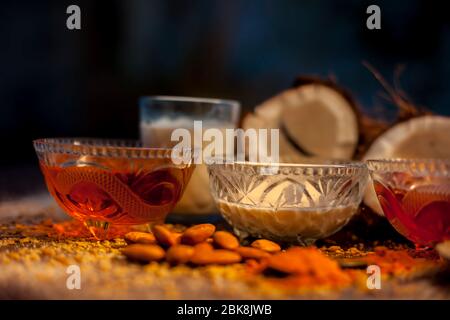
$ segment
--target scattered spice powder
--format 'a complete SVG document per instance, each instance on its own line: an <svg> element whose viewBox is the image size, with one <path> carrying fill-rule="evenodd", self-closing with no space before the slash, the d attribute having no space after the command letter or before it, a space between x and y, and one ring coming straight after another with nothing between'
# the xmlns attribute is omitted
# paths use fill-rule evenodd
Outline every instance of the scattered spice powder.
<svg viewBox="0 0 450 320"><path fill-rule="evenodd" d="M392 276L409 276L407 275L422 273L439 263L438 258L434 251L428 251L428 259L414 257L412 249L392 250L382 246L374 247L374 252L367 255L365 259L369 265L377 265L380 267L382 274L386 274Z"/></svg>
<svg viewBox="0 0 450 320"><path fill-rule="evenodd" d="M338 289L357 285L358 281L366 278L365 270L342 268L338 262L340 258L361 260L369 264L378 264L385 276L392 277L414 274L419 270L437 266L438 256L432 253L420 253L406 246L393 244L388 247L374 246L369 243L357 243L344 248L335 244L319 248L311 247L305 248L293 247L277 252L269 253L265 256L257 259L252 258L242 259L241 263L237 257L229 260L232 264L224 266L215 265L198 266L189 262L189 255L173 266L166 262L152 262L145 266L137 265L124 259L121 250L127 246L123 235L130 231L130 228L112 228L110 240L95 241L82 223L75 220L57 223L47 220L37 224L0 224L0 263L9 264L27 264L42 262L50 266L59 265L94 263L102 271L110 271L123 266L127 268L136 267L152 270L155 274L176 275L185 275L191 278L199 275L197 270L215 277L225 277L248 284L256 289L264 287L289 292L296 290L314 290L318 288L329 288ZM240 255L232 245L229 250L213 248L208 238L198 246L204 246L217 251ZM165 224L164 228L179 235L186 231L186 226ZM130 282L140 280L133 277Z"/></svg>
<svg viewBox="0 0 450 320"><path fill-rule="evenodd" d="M341 269L336 261L328 257L315 247L306 248L294 247L282 252L271 256L268 261L268 268L290 275L285 278L277 278L272 280L274 284L278 284L290 287L317 287L322 286L337 287L350 285L352 281L351 277L345 271Z"/></svg>

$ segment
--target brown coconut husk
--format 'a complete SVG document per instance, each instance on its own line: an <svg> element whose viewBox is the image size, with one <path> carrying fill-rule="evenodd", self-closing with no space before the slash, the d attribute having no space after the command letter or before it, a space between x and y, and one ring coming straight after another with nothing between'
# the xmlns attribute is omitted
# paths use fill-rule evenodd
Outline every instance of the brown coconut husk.
<svg viewBox="0 0 450 320"><path fill-rule="evenodd" d="M402 89L399 81L401 74L404 70L404 66L398 66L394 72L394 78L393 85L390 85L380 73L372 65L367 62L363 62L363 65L372 73L375 78L381 85L385 91L381 96L397 109L396 116L392 122L385 119L376 119L360 113L360 121L361 125L360 140L355 158L360 160L370 146L375 140L377 138L387 130L397 124L419 116L428 115L433 114L424 107L415 105Z"/></svg>

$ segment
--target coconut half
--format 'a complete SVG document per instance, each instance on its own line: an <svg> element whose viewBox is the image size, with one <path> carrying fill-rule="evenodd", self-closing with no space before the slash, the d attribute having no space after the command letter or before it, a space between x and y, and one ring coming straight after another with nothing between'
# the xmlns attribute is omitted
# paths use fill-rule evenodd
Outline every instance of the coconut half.
<svg viewBox="0 0 450 320"><path fill-rule="evenodd" d="M357 111L357 107L348 95L331 81L312 78L302 78L296 81L296 87L285 91L256 107L254 113L245 117L242 125L244 129L253 128L275 128L280 129L280 139L279 143L280 157L284 162L300 161L306 157L313 157L333 159L351 159L355 153L358 142L359 135Z"/></svg>
<svg viewBox="0 0 450 320"><path fill-rule="evenodd" d="M426 115L410 119L393 126L378 137L372 144L362 160L390 158L450 158L450 117ZM384 215L371 182L366 191L364 199L365 204L378 214Z"/></svg>

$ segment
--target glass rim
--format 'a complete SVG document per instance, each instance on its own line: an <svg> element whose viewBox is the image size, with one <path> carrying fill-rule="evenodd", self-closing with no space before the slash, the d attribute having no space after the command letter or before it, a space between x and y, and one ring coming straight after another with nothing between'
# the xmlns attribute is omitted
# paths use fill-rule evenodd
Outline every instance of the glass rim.
<svg viewBox="0 0 450 320"><path fill-rule="evenodd" d="M155 157L166 158L172 157L173 148L157 147L143 147L141 140L125 139L91 138L87 137L58 137L56 138L40 138L32 141L35 151L43 153L51 153L68 154L88 156L121 157L141 158L143 159ZM191 152L194 159L195 156L195 149L183 148L183 152Z"/></svg>
<svg viewBox="0 0 450 320"><path fill-rule="evenodd" d="M198 97L180 96L174 96L156 95L154 96L142 96L138 99L141 103L145 101L173 102L199 103L212 104L216 105L219 104L227 104L233 106L240 107L240 102L236 100L229 99L211 98Z"/></svg>
<svg viewBox="0 0 450 320"><path fill-rule="evenodd" d="M364 169L368 166L362 161L341 160L324 160L323 159L324 163L316 162L307 163L275 162L265 162L243 161L234 160L230 162L227 162L226 157L214 157L205 159L205 164L209 166L210 165L233 165L251 167L270 167L293 168L323 168L321 169L334 168L342 169L353 168L357 169L359 168ZM223 159L223 161L218 163L213 160ZM329 161L329 163L325 162Z"/></svg>
<svg viewBox="0 0 450 320"><path fill-rule="evenodd" d="M382 158L378 159L368 159L364 161L368 163L379 164L405 164L424 163L428 164L433 163L442 163L449 164L450 166L450 158Z"/></svg>
<svg viewBox="0 0 450 320"><path fill-rule="evenodd" d="M426 176L439 177L443 176L447 177L450 176L450 159L446 158L409 158L411 159L403 158L390 158L385 159L369 159L365 161L371 174L376 173L403 172L407 172L413 175L420 176Z"/></svg>

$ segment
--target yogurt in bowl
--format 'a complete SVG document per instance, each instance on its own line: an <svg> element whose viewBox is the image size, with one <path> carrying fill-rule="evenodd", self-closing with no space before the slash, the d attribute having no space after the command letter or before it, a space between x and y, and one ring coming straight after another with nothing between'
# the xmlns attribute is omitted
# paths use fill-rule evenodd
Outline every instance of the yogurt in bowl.
<svg viewBox="0 0 450 320"><path fill-rule="evenodd" d="M222 215L232 226L237 234L242 238L249 236L260 237L281 241L292 242L308 245L319 239L327 237L336 232L346 225L351 218L356 212L361 201L368 179L368 171L365 163L355 162L338 162L307 164L299 164L279 163L275 164L248 162L241 162L225 163L212 158L208 165L210 181L210 188L214 199Z"/></svg>

